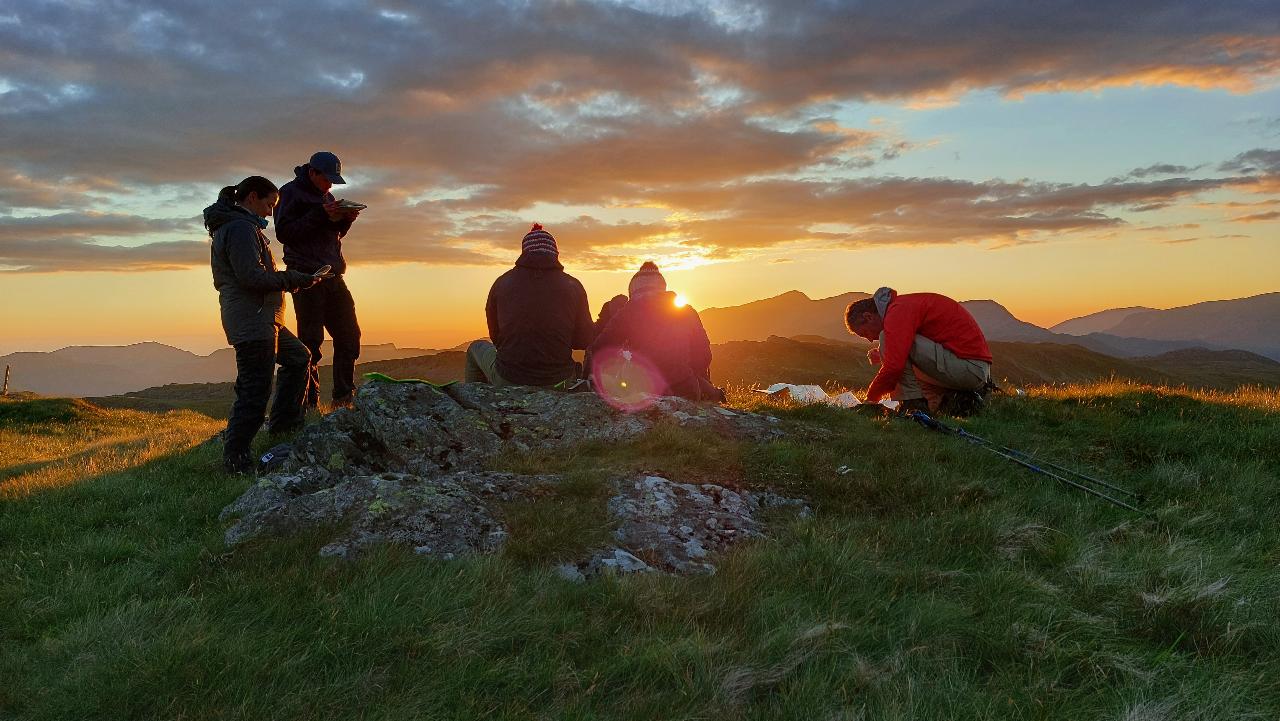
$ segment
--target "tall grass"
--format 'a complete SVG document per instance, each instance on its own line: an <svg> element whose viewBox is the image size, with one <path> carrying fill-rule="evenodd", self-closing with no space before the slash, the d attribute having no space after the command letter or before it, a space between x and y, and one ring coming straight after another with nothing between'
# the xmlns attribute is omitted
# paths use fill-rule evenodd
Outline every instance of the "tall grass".
<svg viewBox="0 0 1280 721"><path fill-rule="evenodd" d="M997 398L984 415L961 423L975 433L1091 471L1142 491L1157 518L1143 518L1086 498L959 442L901 421L872 419L829 408L769 408L790 432L787 439L754 446L665 427L625 445L585 446L574 453L507 455L493 462L504 470L569 473L574 481L525 507L511 509L512 545L504 554L441 562L389 547L352 562L318 557L325 532L225 549L217 512L250 482L217 473L218 448L198 444L212 429L179 415L135 420L184 438L166 451L24 487L0 500L0 718L338 718L1151 719L1274 719L1280 706L1280 524L1274 511L1280 501L1280 424L1274 392L1219 394L1106 384L1037 390L1024 398ZM813 519L779 522L771 539L743 546L717 559L718 573L708 577L641 576L576 584L561 580L543 563L576 551L575 539L608 532L595 508L605 478L641 470L690 479L775 487L811 499ZM49 461L55 452L45 437L110 423L97 416L71 419L65 428L4 426L7 465Z"/></svg>

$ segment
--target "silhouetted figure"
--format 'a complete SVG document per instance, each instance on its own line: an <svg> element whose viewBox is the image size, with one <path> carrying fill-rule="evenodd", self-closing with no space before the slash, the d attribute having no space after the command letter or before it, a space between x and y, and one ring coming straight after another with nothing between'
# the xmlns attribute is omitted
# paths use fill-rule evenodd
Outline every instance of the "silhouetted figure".
<svg viewBox="0 0 1280 721"><path fill-rule="evenodd" d="M850 304L845 311L845 324L850 333L879 344L867 353L872 364L881 363L881 368L867 389L865 401L873 404L889 394L903 405L899 409L932 412L942 409L962 416L977 412L991 386L991 354L983 332L969 312L953 299L934 293L899 294L891 288L882 287L871 297Z"/></svg>
<svg viewBox="0 0 1280 721"><path fill-rule="evenodd" d="M593 364L598 365L612 357L623 356L627 362L656 372L659 378L646 380L655 395L676 395L695 400L724 401L723 392L710 383L711 350L708 337L696 311L688 305L676 306L674 293L667 291L665 279L653 262L645 262L629 283L629 299L603 327L592 346Z"/></svg>
<svg viewBox="0 0 1280 721"><path fill-rule="evenodd" d="M277 433L293 431L303 424L303 399L310 355L307 349L283 324L284 292L308 288L319 282L319 278L293 270L278 271L263 230L280 196L274 183L260 176L251 176L236 186L224 187L215 203L204 210L205 225L211 237L211 267L227 341L234 347L237 366L235 398L225 435L224 468L229 472L247 472L253 469L250 448L254 437L263 423L276 364L280 366L268 430Z"/></svg>
<svg viewBox="0 0 1280 721"><path fill-rule="evenodd" d="M553 236L535 223L522 240L521 253L514 267L494 281L487 299L486 312L490 341L477 341L468 346L464 378L468 382L487 382L496 385L520 385L552 387L579 377L579 369L572 355L574 349L587 349L595 335L586 293L579 281L566 273L559 261L557 244Z"/></svg>
<svg viewBox="0 0 1280 721"><path fill-rule="evenodd" d="M288 268L310 274L327 265L335 277L316 288L293 292L298 336L311 353L306 404L315 408L319 397L319 364L323 357L322 346L326 329L333 340L333 381L332 400L335 405L350 404L355 387L354 368L360 353L361 333L352 296L344 279L346 264L342 251L342 242L360 213L359 209L339 207L330 190L334 184L345 184L340 161L332 152L316 152L305 165L295 167L295 178L280 189L280 205L275 210L276 236L284 247L284 259Z"/></svg>

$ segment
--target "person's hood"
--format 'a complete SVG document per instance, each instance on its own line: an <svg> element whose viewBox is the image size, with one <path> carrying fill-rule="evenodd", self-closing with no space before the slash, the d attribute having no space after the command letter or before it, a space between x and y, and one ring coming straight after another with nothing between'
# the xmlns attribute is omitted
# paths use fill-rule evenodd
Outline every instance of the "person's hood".
<svg viewBox="0 0 1280 721"><path fill-rule="evenodd" d="M879 314L884 319L888 308L893 299L896 297L897 293L894 289L887 287L881 287L872 296Z"/></svg>
<svg viewBox="0 0 1280 721"><path fill-rule="evenodd" d="M327 194L320 191L310 179L308 171L310 167L307 163L294 168L295 176L294 182L296 188L314 202L325 202Z"/></svg>
<svg viewBox="0 0 1280 721"><path fill-rule="evenodd" d="M518 267L540 270L563 270L563 265L559 262L557 254L542 252L521 253L515 264Z"/></svg>
<svg viewBox="0 0 1280 721"><path fill-rule="evenodd" d="M235 203L233 195L224 190L213 205L206 207L203 212L205 226L211 238L217 229L233 221L242 220L253 224L256 230L258 226L254 217L246 210Z"/></svg>

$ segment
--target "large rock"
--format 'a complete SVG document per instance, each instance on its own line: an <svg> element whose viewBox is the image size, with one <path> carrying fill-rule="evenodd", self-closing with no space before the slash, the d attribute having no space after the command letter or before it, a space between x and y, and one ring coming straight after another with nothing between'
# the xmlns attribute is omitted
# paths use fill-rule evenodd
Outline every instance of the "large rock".
<svg viewBox="0 0 1280 721"><path fill-rule="evenodd" d="M590 393L571 394L520 387L497 388L483 384L458 384L439 390L427 385L371 382L361 388L351 408L335 411L300 434L283 469L263 477L223 511L223 519L236 519L225 534L229 546L260 536L286 535L317 526L338 529L322 554L349 557L374 544L391 543L412 547L417 553L443 558L499 549L507 537L501 506L555 489L557 476L525 476L484 470L485 464L502 449L569 448L590 441L618 442L635 437L661 423L700 428L744 439L765 440L781 435L776 419L673 398L661 398L643 412L623 412ZM756 513L780 497L732 490L713 484L694 486L648 476L613 480L608 505L617 544L561 569L582 575L659 570L685 573L714 571L709 555L740 539L759 537L763 530ZM801 509L802 502L783 499Z"/></svg>

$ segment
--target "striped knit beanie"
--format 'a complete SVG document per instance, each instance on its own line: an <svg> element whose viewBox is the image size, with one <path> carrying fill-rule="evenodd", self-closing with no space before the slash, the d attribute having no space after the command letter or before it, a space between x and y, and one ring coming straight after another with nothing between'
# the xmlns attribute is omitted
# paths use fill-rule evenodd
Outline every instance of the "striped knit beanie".
<svg viewBox="0 0 1280 721"><path fill-rule="evenodd" d="M633 298L645 294L662 292L666 290L666 281L655 264L651 261L646 261L632 278L628 288L629 295Z"/></svg>
<svg viewBox="0 0 1280 721"><path fill-rule="evenodd" d="M548 253L558 256L558 248L554 237L543 229L542 224L534 223L529 231L522 240L522 253Z"/></svg>

